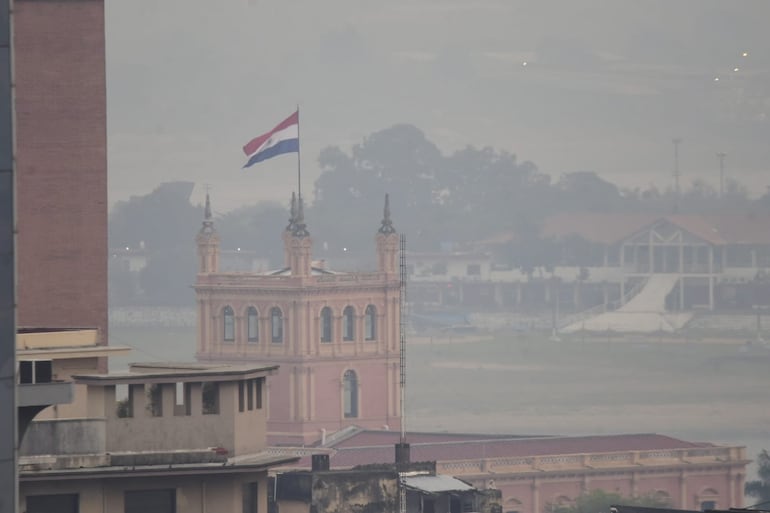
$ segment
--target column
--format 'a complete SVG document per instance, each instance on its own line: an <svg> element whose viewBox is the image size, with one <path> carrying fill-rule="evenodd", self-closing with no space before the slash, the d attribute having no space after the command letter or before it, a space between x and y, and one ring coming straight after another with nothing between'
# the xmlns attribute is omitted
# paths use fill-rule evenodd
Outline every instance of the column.
<svg viewBox="0 0 770 513"><path fill-rule="evenodd" d="M296 367L292 367L289 373L289 414L290 420L296 420L295 411L296 404L295 397L295 389Z"/></svg>
<svg viewBox="0 0 770 513"><path fill-rule="evenodd" d="M313 367L308 368L309 376L309 390L308 399L310 407L309 408L309 420L314 420L316 417L316 413L315 408L316 404L315 397L315 378L316 372Z"/></svg>
<svg viewBox="0 0 770 513"><path fill-rule="evenodd" d="M681 509L688 509L687 493L687 489L686 472L682 471L679 478L680 484L680 502L678 506Z"/></svg>
<svg viewBox="0 0 770 513"><path fill-rule="evenodd" d="M540 513L540 507L539 486L539 482L537 478L533 478L532 485L531 484L532 492L532 513Z"/></svg>
<svg viewBox="0 0 770 513"><path fill-rule="evenodd" d="M653 231L651 228L648 234L649 234L648 241L648 261L649 263L648 274L654 274L655 270L654 259L655 252L654 250L653 235Z"/></svg>
<svg viewBox="0 0 770 513"><path fill-rule="evenodd" d="M709 284L709 310L712 311L714 310L714 250L713 246L709 246L708 276Z"/></svg>
<svg viewBox="0 0 770 513"><path fill-rule="evenodd" d="M678 267L680 276L679 285L679 307L680 311L684 310L684 291L685 287L684 274L684 246L683 241L680 233L679 249L679 265Z"/></svg>
<svg viewBox="0 0 770 513"><path fill-rule="evenodd" d="M620 246L619 262L620 262L621 275L620 288L621 304L624 304L625 288L625 277L626 273L625 268L625 243ZM605 305L605 309L608 302L607 297L606 286L604 292ZM636 265L636 250L634 250L634 265Z"/></svg>

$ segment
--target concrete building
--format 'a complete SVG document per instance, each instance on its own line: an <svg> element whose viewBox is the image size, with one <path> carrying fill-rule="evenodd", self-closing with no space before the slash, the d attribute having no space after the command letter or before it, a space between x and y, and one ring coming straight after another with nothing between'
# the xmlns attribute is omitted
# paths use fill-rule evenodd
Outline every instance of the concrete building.
<svg viewBox="0 0 770 513"><path fill-rule="evenodd" d="M727 447L684 441L661 435L643 434L568 437L531 437L521 436L443 433L407 433L413 461L436 461L436 474L457 477L481 490L496 489L502 493L502 511L506 513L543 513L548 504L569 504L582 493L597 489L629 496L652 494L667 501L674 508L699 510L706 506L725 509L742 505L747 461L744 447ZM319 450L328 454L331 469L352 469L364 465L396 463L392 445L399 441L399 433L350 428L334 437ZM309 458L304 458L299 465L310 467Z"/></svg>
<svg viewBox="0 0 770 513"><path fill-rule="evenodd" d="M199 361L243 362L248 361L280 364L279 374L269 383L268 406L268 430L271 443L300 445L309 444L349 425L356 425L374 429L400 429L399 362L399 313L400 285L398 262L399 240L391 221L387 197L381 225L375 236L378 265L376 271L355 273L339 272L314 264L312 257L312 240L305 224L302 200L293 200L291 220L283 234L285 260L283 268L265 273L221 271L219 237L215 229L207 196L204 222L197 238L199 269L195 286L198 310L197 357Z"/></svg>
<svg viewBox="0 0 770 513"><path fill-rule="evenodd" d="M113 374L78 374L72 376L76 383L86 387L85 415L78 418L39 420L30 425L21 448L20 469L21 510L30 513L116 513L166 513L208 511L231 513L267 511L267 472L271 467L292 462L295 458L266 453L265 381L278 370L275 366L180 364L136 364L129 371Z"/></svg>
<svg viewBox="0 0 770 513"><path fill-rule="evenodd" d="M538 268L530 275L508 265L501 265L506 249L516 245L516 234L507 234L478 244L475 251L447 254L411 254L410 299L420 311L456 309L472 312L526 312L558 310L559 328L572 325L571 330L606 331L677 331L698 314L710 312L751 312L754 305L770 305L770 235L766 227L770 218L765 214L681 215L658 216L647 214L609 214L586 213L557 215L545 219L540 236L553 244L549 251L558 252L552 271ZM619 309L619 315L599 315Z"/></svg>
<svg viewBox="0 0 770 513"><path fill-rule="evenodd" d="M500 492L492 489L480 490L462 480L447 475L437 475L434 461L402 465L368 465L349 470L329 470L327 454L313 456L313 468L309 471L298 471L282 473L276 476L276 505L280 513L330 513L336 511L375 511L383 513L398 513L401 509L402 491L405 502L403 511L407 513L461 513L466 512L501 513ZM318 464L319 460L326 464Z"/></svg>

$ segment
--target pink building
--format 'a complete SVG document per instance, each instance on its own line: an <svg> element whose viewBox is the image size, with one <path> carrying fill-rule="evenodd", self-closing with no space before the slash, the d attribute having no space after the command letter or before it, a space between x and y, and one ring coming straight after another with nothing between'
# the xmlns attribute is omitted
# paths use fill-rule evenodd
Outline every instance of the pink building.
<svg viewBox="0 0 770 513"><path fill-rule="evenodd" d="M292 201L292 217L283 235L285 260L283 269L265 273L219 272L219 236L214 228L208 196L203 225L197 237L199 269L195 286L198 312L197 357L200 361L260 362L280 365L279 373L268 383L268 435L270 443L304 445L324 438L327 433L352 425L373 429L400 429L399 362L399 310L400 288L398 265L399 238L391 224L387 195L384 216L375 237L378 260L377 271L361 273L336 272L313 264L312 241L304 220L302 199Z"/></svg>
<svg viewBox="0 0 770 513"><path fill-rule="evenodd" d="M412 461L435 461L437 474L456 476L479 489L496 488L502 493L502 513L543 513L549 504L569 505L580 495L597 489L625 496L653 495L675 508L697 510L738 507L742 505L747 460L744 447L726 447L705 443L691 442L656 434L635 434L567 437L526 437L522 436L446 433L407 433ZM328 454L332 469L351 469L361 464L394 463L394 445L399 439L399 433L348 429L320 449ZM299 465L305 469L310 464L306 457Z"/></svg>

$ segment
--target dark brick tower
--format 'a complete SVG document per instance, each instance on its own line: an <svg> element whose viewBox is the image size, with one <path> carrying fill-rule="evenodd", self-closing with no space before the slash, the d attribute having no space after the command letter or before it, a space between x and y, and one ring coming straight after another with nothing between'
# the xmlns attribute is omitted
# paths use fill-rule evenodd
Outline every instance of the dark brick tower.
<svg viewBox="0 0 770 513"><path fill-rule="evenodd" d="M107 207L106 115L104 0L15 0L14 7L17 191L18 326L75 327L96 327L100 329L102 344L107 341Z"/></svg>

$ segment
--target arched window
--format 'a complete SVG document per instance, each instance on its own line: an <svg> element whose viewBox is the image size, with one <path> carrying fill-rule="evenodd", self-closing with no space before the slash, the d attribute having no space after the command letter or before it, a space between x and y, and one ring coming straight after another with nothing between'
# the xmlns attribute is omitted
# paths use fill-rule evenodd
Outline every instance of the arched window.
<svg viewBox="0 0 770 513"><path fill-rule="evenodd" d="M332 311L330 307L324 307L321 311L320 318L321 338L321 342L325 342L327 343L332 341Z"/></svg>
<svg viewBox="0 0 770 513"><path fill-rule="evenodd" d="M370 304L366 307L365 314L365 339L371 341L376 339L376 307Z"/></svg>
<svg viewBox="0 0 770 513"><path fill-rule="evenodd" d="M259 326L258 313L255 307L249 307L247 311L247 336L249 342L258 342L259 338Z"/></svg>
<svg viewBox="0 0 770 513"><path fill-rule="evenodd" d="M229 342L234 341L235 338L234 313L233 309L229 306L225 306L223 309L223 340Z"/></svg>
<svg viewBox="0 0 770 513"><path fill-rule="evenodd" d="M358 417L358 382L356 373L352 369L345 372L343 379L343 400L344 418L354 418Z"/></svg>
<svg viewBox="0 0 770 513"><path fill-rule="evenodd" d="M283 343L283 317L281 309L277 307L273 307L271 310L270 320L271 318L271 341L274 343Z"/></svg>
<svg viewBox="0 0 770 513"><path fill-rule="evenodd" d="M347 306L343 312L343 340L348 341L353 341L355 338L355 312L353 306Z"/></svg>

